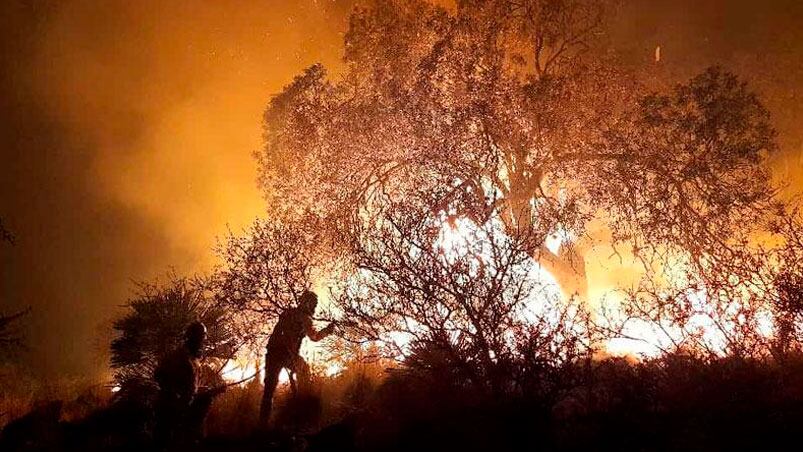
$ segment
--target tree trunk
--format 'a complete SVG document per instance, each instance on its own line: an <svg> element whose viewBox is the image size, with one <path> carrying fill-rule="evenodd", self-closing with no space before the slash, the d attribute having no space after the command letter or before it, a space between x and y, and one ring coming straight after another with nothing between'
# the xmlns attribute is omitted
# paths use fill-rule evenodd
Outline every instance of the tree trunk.
<svg viewBox="0 0 803 452"><path fill-rule="evenodd" d="M561 245L558 254L554 253L544 246L534 254L534 258L538 260L539 264L552 275L560 287L561 290L566 297L577 296L583 300L587 300L588 290L588 285L584 257L571 247Z"/></svg>
<svg viewBox="0 0 803 452"><path fill-rule="evenodd" d="M563 243L555 254L543 244L538 249L534 250L532 257L546 270L551 274L558 284L563 294L567 297L577 296L584 300L587 299L588 287L584 257L570 244ZM509 189L505 200L506 206L501 213L503 223L509 231L526 231L532 229L534 187L539 187L541 182L541 172L533 170L531 175L526 176L520 171L512 171Z"/></svg>

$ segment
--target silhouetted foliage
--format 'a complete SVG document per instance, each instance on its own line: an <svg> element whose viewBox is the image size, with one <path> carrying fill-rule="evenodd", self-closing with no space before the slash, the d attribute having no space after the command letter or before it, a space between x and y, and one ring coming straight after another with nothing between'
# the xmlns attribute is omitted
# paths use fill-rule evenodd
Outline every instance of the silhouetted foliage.
<svg viewBox="0 0 803 452"><path fill-rule="evenodd" d="M218 301L236 317L232 327L238 328L240 335L260 347L264 346L260 341L266 338L280 314L290 307L296 306L299 298L305 291L311 289L315 277L320 278L325 267L325 249L319 241L323 235L314 217L309 215L297 221L258 220L242 235L231 234L216 248L223 265L215 274L213 283Z"/></svg>
<svg viewBox="0 0 803 452"><path fill-rule="evenodd" d="M446 186L441 192L411 191L397 197L389 195L374 197L371 212L350 223L349 241L353 267L335 291L335 307L343 316L341 323L347 337L354 341L381 344L383 356L401 359L407 368L430 372L435 376L461 382L477 391L517 390L517 369L532 361L550 358L556 365L591 353L593 343L599 339L585 312L576 304L563 302L530 256L532 249L542 245L546 231L536 234L532 227L515 235L499 221L484 221L477 224L467 218L494 216L494 203L472 206L476 215L460 218L448 215L460 199L449 199L451 188ZM442 210L432 211L432 205L441 206Z"/></svg>
<svg viewBox="0 0 803 452"><path fill-rule="evenodd" d="M776 357L784 358L789 354L799 353L803 352L803 225L800 220L800 211L796 209L779 214L771 227L772 231L781 237L782 246L776 249L774 254L769 257L775 271L772 273L771 290L772 298L771 306L776 330L774 346Z"/></svg>
<svg viewBox="0 0 803 452"><path fill-rule="evenodd" d="M770 210L762 217L753 217L751 223L733 226L734 233L710 251L699 250L694 261L691 257L683 259L659 249L643 252L646 271L637 286L626 291L627 302L613 315L626 324L638 324L651 330L650 341L665 352L681 351L712 359L724 356L761 358L771 356L781 360L786 353L798 351L801 345L799 332L803 320L795 310L803 259L799 214L776 205L777 211Z"/></svg>

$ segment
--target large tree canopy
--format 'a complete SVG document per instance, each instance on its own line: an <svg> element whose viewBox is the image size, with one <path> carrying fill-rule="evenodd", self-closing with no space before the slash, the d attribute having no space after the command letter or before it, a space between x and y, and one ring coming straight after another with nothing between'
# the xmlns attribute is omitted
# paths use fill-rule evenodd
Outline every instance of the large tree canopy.
<svg viewBox="0 0 803 452"><path fill-rule="evenodd" d="M259 154L261 184L276 210L287 214L308 209L339 223L370 207L378 192L407 192L414 187L451 187L432 207L434 213L449 205L459 217L477 213L459 206L477 200L492 200L500 206L491 210L511 231L529 228L561 236L563 245L553 253L543 242L532 255L553 274L567 293L586 293L582 242L589 220L602 219L612 231L615 243L628 243L634 251L668 249L699 259L720 257L734 230L763 215L774 199L764 161L775 148L766 110L742 82L721 69L711 69L667 93L645 94L633 77L621 72L597 39L604 30L604 2L591 0L462 1L453 13L419 0L378 0L354 12L345 39L345 72L337 79L329 78L321 65L311 66L271 102L265 114L265 147ZM475 217L470 220L481 224L491 218Z"/></svg>

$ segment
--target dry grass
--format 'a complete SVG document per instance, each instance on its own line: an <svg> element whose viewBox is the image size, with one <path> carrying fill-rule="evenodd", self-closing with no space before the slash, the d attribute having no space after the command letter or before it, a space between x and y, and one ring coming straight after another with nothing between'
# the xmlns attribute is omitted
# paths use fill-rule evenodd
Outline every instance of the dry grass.
<svg viewBox="0 0 803 452"><path fill-rule="evenodd" d="M315 384L319 391L311 398L291 398L288 385L280 386L276 396L276 426L289 432L313 433L324 427L341 424L352 430L361 450L427 449L434 446L507 450L524 439L525 444L543 450L566 450L589 449L590 445L619 450L723 450L739 446L772 446L803 433L803 357L793 356L783 363L727 358L711 362L680 355L672 355L643 363L608 357L587 367L570 365L551 383L547 374L529 391L498 395L482 394L437 375L411 372L385 372L385 364L352 364L333 377L316 376ZM2 368L0 406L7 414L4 423L46 400L65 400L62 421L76 421L109 404L109 389L84 381L68 380L42 385L10 368ZM227 444L233 441L252 441L257 421L262 385L256 381L231 389L216 400L206 421L207 434Z"/></svg>
<svg viewBox="0 0 803 452"><path fill-rule="evenodd" d="M0 368L0 429L9 422L29 412L34 408L50 401L59 400L63 402L61 419L65 421L75 421L83 418L90 413L107 404L112 395L110 388L104 383L92 380L73 378L64 378L43 382L16 366L3 364Z"/></svg>

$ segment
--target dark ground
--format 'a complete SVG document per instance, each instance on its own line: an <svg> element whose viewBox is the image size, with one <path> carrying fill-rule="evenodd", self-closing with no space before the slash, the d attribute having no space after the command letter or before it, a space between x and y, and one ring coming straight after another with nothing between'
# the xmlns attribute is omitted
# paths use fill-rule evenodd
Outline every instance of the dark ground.
<svg viewBox="0 0 803 452"><path fill-rule="evenodd" d="M207 421L207 438L188 449L201 451L432 450L525 450L566 451L581 450L658 451L798 450L803 436L803 358L794 358L781 363L730 358L709 362L679 355L637 364L619 358L595 362L592 367L574 366L551 370L514 391L495 394L474 390L461 381L445 381L442 376L396 371L377 381L358 373L323 382L321 396L303 400L282 396L273 431L259 435L244 427L255 420L260 385L234 389L217 402ZM0 450L149 450L148 409L119 399L76 421L59 421L60 403L45 404L4 427Z"/></svg>

